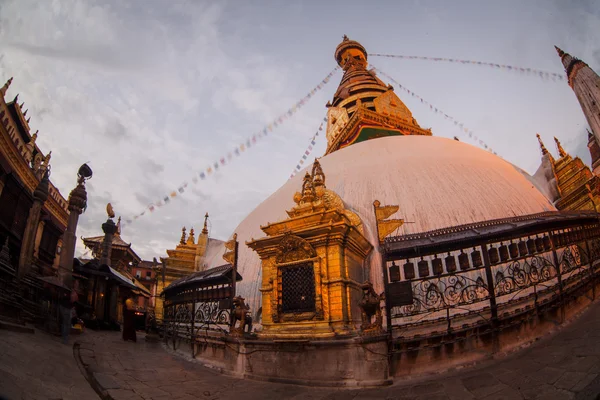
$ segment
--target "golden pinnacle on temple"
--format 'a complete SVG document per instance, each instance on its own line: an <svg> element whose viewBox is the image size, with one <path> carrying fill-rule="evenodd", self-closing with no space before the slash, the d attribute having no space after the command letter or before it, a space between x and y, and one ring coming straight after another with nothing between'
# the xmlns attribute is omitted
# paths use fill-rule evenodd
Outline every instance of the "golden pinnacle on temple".
<svg viewBox="0 0 600 400"><path fill-rule="evenodd" d="M180 241L180 244L185 244L186 240L186 227L184 227L186 226L182 227L182 233Z"/></svg>
<svg viewBox="0 0 600 400"><path fill-rule="evenodd" d="M337 47L335 51L334 56L338 65L345 70L351 66L357 64L364 68L367 66L367 51L358 41L351 40L344 34L343 40Z"/></svg>
<svg viewBox="0 0 600 400"><path fill-rule="evenodd" d="M555 137L554 138L555 142L559 153L560 157L564 157L568 155L567 154L563 148L559 140Z"/></svg>
<svg viewBox="0 0 600 400"><path fill-rule="evenodd" d="M559 56L562 57L565 55L565 52L559 48L559 47L555 45L556 46L554 46Z"/></svg>
<svg viewBox="0 0 600 400"><path fill-rule="evenodd" d="M202 231L202 234L208 234L207 223L207 222L209 215L207 211L205 214L205 216L204 223Z"/></svg>
<svg viewBox="0 0 600 400"><path fill-rule="evenodd" d="M548 154L548 151L545 146L543 142L542 141L541 137L538 132L536 135L536 136L538 140L542 153L542 155L544 155Z"/></svg>

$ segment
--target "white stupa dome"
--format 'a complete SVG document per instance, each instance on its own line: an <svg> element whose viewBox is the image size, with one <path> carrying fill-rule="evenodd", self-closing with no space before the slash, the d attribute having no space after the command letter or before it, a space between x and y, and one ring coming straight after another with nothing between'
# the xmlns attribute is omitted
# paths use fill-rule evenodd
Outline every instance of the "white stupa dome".
<svg viewBox="0 0 600 400"><path fill-rule="evenodd" d="M373 201L378 200L384 205L399 205L399 211L390 218L401 218L408 222L396 234L412 234L451 226L557 210L550 202L518 168L491 153L459 141L439 137L423 136L391 136L357 143L334 152L320 159L326 178L326 187L336 192L343 200L346 206L360 217L364 225L364 235L376 247L365 264L365 279L370 279L378 292L383 291L383 277L377 239ZM261 308L261 262L258 254L246 246L245 242L265 236L259 226L287 219L286 211L294 207L293 194L302 188L303 170L254 209L235 229L240 243L239 249L238 270L244 280L238 284L238 293L245 297L254 314Z"/></svg>

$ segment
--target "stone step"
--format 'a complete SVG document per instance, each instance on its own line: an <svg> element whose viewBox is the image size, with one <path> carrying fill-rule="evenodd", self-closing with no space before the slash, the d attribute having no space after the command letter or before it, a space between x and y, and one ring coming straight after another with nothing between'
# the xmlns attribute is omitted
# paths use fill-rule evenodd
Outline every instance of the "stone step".
<svg viewBox="0 0 600 400"><path fill-rule="evenodd" d="M32 328L24 325L12 323L0 320L0 330L6 330L14 332L34 334L35 330Z"/></svg>

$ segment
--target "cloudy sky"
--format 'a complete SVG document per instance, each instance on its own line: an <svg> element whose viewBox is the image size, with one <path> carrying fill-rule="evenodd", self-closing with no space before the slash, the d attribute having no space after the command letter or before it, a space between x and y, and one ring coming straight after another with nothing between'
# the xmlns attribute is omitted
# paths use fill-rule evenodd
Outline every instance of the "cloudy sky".
<svg viewBox="0 0 600 400"><path fill-rule="evenodd" d="M29 110L33 130L39 129L38 145L45 151L52 150L52 180L66 198L75 183L78 166L88 161L95 173L88 185L88 211L81 217L77 236L100 235L107 201L112 203L117 213L128 219L188 180L190 189L166 206L123 229L123 236L143 258L160 257L178 242L181 226L201 228L204 212L210 212L211 236L226 240L244 216L286 181L323 117L341 76L340 71L310 102L269 136L207 180L194 185L190 179L292 106L335 67L333 52L344 34L362 43L369 52L471 59L562 72L563 68L553 46L558 45L600 72L600 3L594 0L480 2L476 1L279 1L113 0L0 0L0 81L15 77L7 97L17 95ZM535 133L539 131L549 148L553 149L552 136L558 136L567 150L589 161L586 145L586 121L568 84L491 68L437 62L371 58L372 64L470 128L504 158L533 174L540 159ZM432 128L434 135L449 137L458 136L469 142L453 124L397 89L421 126ZM319 139L314 155L321 155L325 147L324 136Z"/></svg>

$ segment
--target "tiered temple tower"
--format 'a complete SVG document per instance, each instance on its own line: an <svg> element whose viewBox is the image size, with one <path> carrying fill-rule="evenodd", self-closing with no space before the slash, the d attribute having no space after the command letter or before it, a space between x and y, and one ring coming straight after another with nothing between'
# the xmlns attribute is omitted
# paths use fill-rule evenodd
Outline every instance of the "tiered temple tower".
<svg viewBox="0 0 600 400"><path fill-rule="evenodd" d="M589 126L591 129L596 141L600 141L600 77L584 62L574 57L555 46L558 53L564 66L569 84L575 93L583 111Z"/></svg>
<svg viewBox="0 0 600 400"><path fill-rule="evenodd" d="M421 128L408 109L395 93L392 85L387 85L378 78L373 70L367 70L367 52L361 44L344 36L343 41L336 47L335 58L339 66L343 68L344 74L332 102L328 103L327 154L355 143L378 137L400 135L431 135L431 131Z"/></svg>

